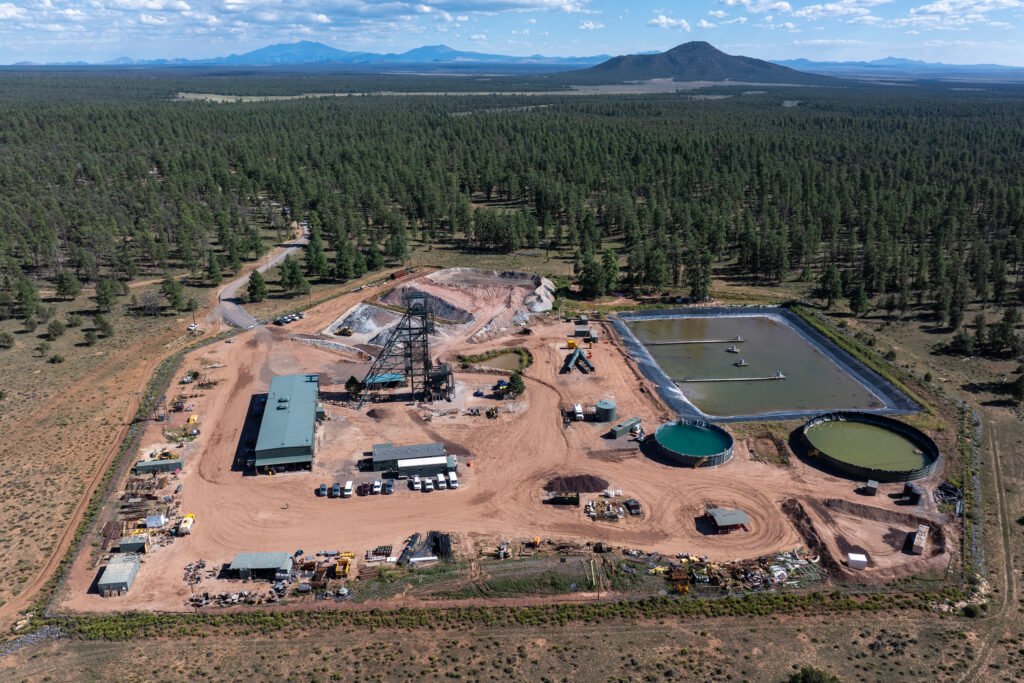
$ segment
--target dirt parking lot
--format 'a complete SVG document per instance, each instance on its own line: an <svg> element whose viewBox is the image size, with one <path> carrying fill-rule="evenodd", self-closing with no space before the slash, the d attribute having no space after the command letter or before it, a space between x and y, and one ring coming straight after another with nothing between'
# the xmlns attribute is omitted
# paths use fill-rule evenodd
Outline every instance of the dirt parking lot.
<svg viewBox="0 0 1024 683"><path fill-rule="evenodd" d="M345 380L369 366L357 356L294 341L293 334L316 335L379 291L353 292L316 308L289 327L259 327L191 353L182 369L204 367L213 384L192 400L202 435L183 447L184 469L168 488L181 485L179 513L198 517L194 532L147 554L131 592L108 600L88 591L98 570L88 551L78 556L61 608L68 611L185 610L191 588L183 582L183 567L201 558L213 567L244 551L343 550L361 554L382 544L399 548L411 533L435 529L453 533L469 547L480 538L528 538L536 536L598 541L672 554L685 552L719 561L755 557L803 545L803 540L779 507L783 499L844 499L881 507L892 506L887 485L875 500L856 495L857 483L833 477L795 459L788 467L754 459L743 440L737 440L733 461L719 468L695 470L663 465L642 455L635 441L605 438L609 425L587 422L562 425L561 404L614 399L620 418L640 417L648 431L672 417L653 393L640 391L641 376L606 328L591 352L595 374L560 374L572 325L544 313L529 320L531 334L518 334L516 325L501 326L479 343L481 329L496 320L505 293L497 285L485 287L478 312L472 288L462 290L459 305L473 312L477 322L440 337L432 352L442 361L506 346L525 346L535 359L525 373L526 394L513 402L471 396L476 388L491 385L501 375L457 367L455 400L420 406L399 401L371 404L359 410L341 401ZM312 471L249 477L234 466L253 396L267 391L273 375L319 372L327 417L318 431L318 449ZM393 494L327 500L313 495L320 483L373 481L375 474L357 472L356 463L377 443L413 444L441 440L459 459L460 488L427 494L408 490L401 481ZM545 485L556 476L596 476L644 504L645 516L627 523L594 523L579 508L542 505ZM810 514L836 553L844 543L867 549L887 577L948 563L946 551L922 560L898 551L884 537L893 525L880 522L860 525L847 513L822 516L812 507ZM695 522L708 504L740 508L751 516L750 530L726 535L703 535ZM143 442L143 454L164 441L162 424L152 423ZM501 406L497 419L466 415L466 409ZM234 590L217 581L204 581L203 591Z"/></svg>

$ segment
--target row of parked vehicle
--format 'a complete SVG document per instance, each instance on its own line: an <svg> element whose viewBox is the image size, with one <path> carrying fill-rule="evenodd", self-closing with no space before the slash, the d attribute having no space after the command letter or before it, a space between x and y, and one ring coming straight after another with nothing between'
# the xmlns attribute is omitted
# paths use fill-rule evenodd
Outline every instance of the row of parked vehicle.
<svg viewBox="0 0 1024 683"><path fill-rule="evenodd" d="M352 481L346 481L343 486L339 481L329 488L325 483L320 485L316 492L316 496L331 498L348 498L355 494L360 496L381 494L388 495L394 493L394 480L377 480L373 482L363 482L356 487Z"/></svg>
<svg viewBox="0 0 1024 683"><path fill-rule="evenodd" d="M395 481L391 479L368 482L363 482L356 486L353 481L337 482L330 487L324 482L317 488L316 493L317 497L332 498L349 498L354 494L359 496L374 495L390 495L394 493L395 487ZM455 472L451 472L446 475L442 472L434 477L421 477L417 475L412 477L407 481L411 490L429 492L436 490L453 489L459 488L459 481Z"/></svg>
<svg viewBox="0 0 1024 683"><path fill-rule="evenodd" d="M430 492L434 490L455 489L459 488L459 483L458 478L455 472L451 472L446 475L444 473L440 473L434 477L428 477L422 478L417 475L409 479L409 485L412 490Z"/></svg>
<svg viewBox="0 0 1024 683"><path fill-rule="evenodd" d="M304 318L304 312L298 312L298 313L282 316L274 320L273 323L278 326L283 326L300 319Z"/></svg>

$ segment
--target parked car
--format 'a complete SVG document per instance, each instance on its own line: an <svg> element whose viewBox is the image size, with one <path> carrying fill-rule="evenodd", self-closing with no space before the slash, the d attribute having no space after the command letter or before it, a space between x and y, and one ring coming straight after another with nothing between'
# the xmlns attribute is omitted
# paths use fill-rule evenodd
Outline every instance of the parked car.
<svg viewBox="0 0 1024 683"><path fill-rule="evenodd" d="M456 473L453 471L448 473L447 478L448 476L449 489L459 489L459 481Z"/></svg>
<svg viewBox="0 0 1024 683"><path fill-rule="evenodd" d="M436 488L439 490L445 490L447 487L447 483L445 479L443 474L438 474L436 478Z"/></svg>
<svg viewBox="0 0 1024 683"><path fill-rule="evenodd" d="M362 496L370 495L369 494L372 489L372 485L368 482L362 482L357 489L357 495Z"/></svg>
<svg viewBox="0 0 1024 683"><path fill-rule="evenodd" d="M340 498L342 493L342 488L340 483L336 482L333 486L331 492L331 498Z"/></svg>
<svg viewBox="0 0 1024 683"><path fill-rule="evenodd" d="M382 483L379 479L373 482L372 489L372 494L376 495L381 493L382 487Z"/></svg>
<svg viewBox="0 0 1024 683"><path fill-rule="evenodd" d="M395 488L394 480L388 480L384 482L382 494L386 495L390 495L394 493L394 486Z"/></svg>
<svg viewBox="0 0 1024 683"><path fill-rule="evenodd" d="M350 498L353 494L353 481L346 481L342 493L342 498Z"/></svg>
<svg viewBox="0 0 1024 683"><path fill-rule="evenodd" d="M410 487L414 490L421 490L421 481L419 476L415 475L410 481Z"/></svg>
<svg viewBox="0 0 1024 683"><path fill-rule="evenodd" d="M327 496L328 488L326 484L322 483L317 490L316 495L320 497L324 497Z"/></svg>
<svg viewBox="0 0 1024 683"><path fill-rule="evenodd" d="M423 483L422 488L423 492L429 492L433 491L433 483L430 478L426 478Z"/></svg>

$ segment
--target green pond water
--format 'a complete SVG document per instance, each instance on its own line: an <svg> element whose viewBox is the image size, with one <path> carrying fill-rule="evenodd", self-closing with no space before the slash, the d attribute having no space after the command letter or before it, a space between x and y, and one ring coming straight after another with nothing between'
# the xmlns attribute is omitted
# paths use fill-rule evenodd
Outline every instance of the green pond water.
<svg viewBox="0 0 1024 683"><path fill-rule="evenodd" d="M521 358L518 353L504 353L476 364L486 367L512 371L517 370L520 364Z"/></svg>
<svg viewBox="0 0 1024 683"><path fill-rule="evenodd" d="M688 400L706 414L725 417L787 411L823 411L839 409L872 409L885 407L880 400L788 325L767 316L657 319L630 322L629 326L638 340L645 344L652 357L685 394ZM732 342L703 344L663 345L647 345L650 341L689 340L733 339L738 336L746 341L734 344L740 349L738 354L726 352ZM762 381L694 382L686 379L771 377L780 370L787 379ZM747 367L737 367L733 364L742 358L747 362Z"/></svg>
<svg viewBox="0 0 1024 683"><path fill-rule="evenodd" d="M730 444L730 438L720 432L704 427L674 424L660 428L655 436L658 442L673 451L699 457L715 455L725 450Z"/></svg>
<svg viewBox="0 0 1024 683"><path fill-rule="evenodd" d="M860 423L836 421L821 424L809 430L806 436L814 446L837 460L874 469L901 471L920 469L928 465L928 458L907 438L894 432L872 425Z"/></svg>

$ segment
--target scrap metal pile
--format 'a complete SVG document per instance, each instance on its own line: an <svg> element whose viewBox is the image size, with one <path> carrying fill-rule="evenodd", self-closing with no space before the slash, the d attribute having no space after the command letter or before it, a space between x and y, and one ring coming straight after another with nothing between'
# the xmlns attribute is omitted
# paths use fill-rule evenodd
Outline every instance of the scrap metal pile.
<svg viewBox="0 0 1024 683"><path fill-rule="evenodd" d="M636 573L639 565L646 564L647 574L662 575L671 583L681 586L703 586L716 587L726 592L746 593L788 587L800 587L822 581L826 573L819 565L817 557L808 557L805 549L797 548L792 551L782 552L753 559L724 562L712 562L706 557L698 557L683 553L671 558L655 553L647 553L634 549L624 549L623 554L630 559L620 563L620 569L629 573Z"/></svg>

